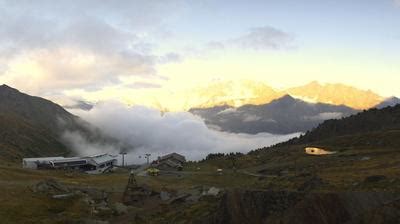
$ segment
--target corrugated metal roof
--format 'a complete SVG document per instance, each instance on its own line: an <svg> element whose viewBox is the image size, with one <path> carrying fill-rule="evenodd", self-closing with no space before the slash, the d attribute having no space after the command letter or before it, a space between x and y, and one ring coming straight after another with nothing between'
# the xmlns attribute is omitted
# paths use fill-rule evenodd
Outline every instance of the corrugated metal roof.
<svg viewBox="0 0 400 224"><path fill-rule="evenodd" d="M168 159L172 157L178 160L178 161L185 162L186 162L186 160L184 156L174 152L175 153L171 153L161 157L160 158L159 160L164 160Z"/></svg>
<svg viewBox="0 0 400 224"><path fill-rule="evenodd" d="M52 160L52 162L57 163L64 163L69 162L80 161L84 161L88 160L86 158L78 157L71 157L67 158L57 159Z"/></svg>
<svg viewBox="0 0 400 224"><path fill-rule="evenodd" d="M23 161L30 162L37 162L35 161L44 162L65 163L69 162L80 161L86 160L84 161L92 161L90 162L94 164L92 165L100 165L108 162L115 161L117 160L114 156L107 154L101 154L97 155L84 157L70 157L66 158L64 157L53 157L33 158L24 158Z"/></svg>
<svg viewBox="0 0 400 224"><path fill-rule="evenodd" d="M61 159L65 159L65 157L42 157L40 158L24 158L23 161L31 162L40 161L51 161Z"/></svg>
<svg viewBox="0 0 400 224"><path fill-rule="evenodd" d="M176 163L170 160L165 160L156 165L157 167L162 165L165 164L171 167L175 168L182 167L182 165L178 163Z"/></svg>
<svg viewBox="0 0 400 224"><path fill-rule="evenodd" d="M94 163L98 165L109 162L117 160L116 159L115 157L108 154L100 154L102 155L98 155L87 157L87 158L94 162Z"/></svg>

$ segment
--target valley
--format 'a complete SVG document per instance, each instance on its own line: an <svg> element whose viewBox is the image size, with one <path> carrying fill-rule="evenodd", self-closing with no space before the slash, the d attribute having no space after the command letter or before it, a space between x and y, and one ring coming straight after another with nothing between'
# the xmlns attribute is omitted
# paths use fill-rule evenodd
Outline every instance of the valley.
<svg viewBox="0 0 400 224"><path fill-rule="evenodd" d="M248 105L237 108L227 106L210 109L197 109L190 112L207 117L209 122L215 122L222 118L232 120L256 116L266 119L276 119L279 129L257 129L257 124L268 128L274 127L263 123L259 120L248 120L249 125L235 124L239 133L249 130L251 134L266 131L278 133L288 133L301 130L304 134L285 142L253 150L248 153L212 153L202 160L185 162L181 171L160 171L160 175L152 175L144 168L116 166L110 173L90 175L72 169L38 170L22 169L21 159L26 157L76 155L70 144L66 144L60 133L68 129L86 133L90 141L108 144L122 141L102 132L105 130L85 122L49 101L26 95L12 88L2 86L0 92L4 98L1 113L2 119L0 162L0 217L7 223L203 223L219 224L232 223L367 223L396 223L400 218L400 156L398 152L400 145L400 105L360 111L347 107L324 104L312 104L287 96L265 105ZM304 149L308 147L319 147L335 153L326 155L308 155ZM322 115L328 115L328 120L307 119L313 121L297 130L296 124L307 117L317 117ZM52 115L55 110L70 121L67 126L59 126L59 117ZM116 145L122 149L132 147L128 142L121 142ZM11 97L18 104L13 104L5 99ZM23 107L30 104L34 106Z"/></svg>
<svg viewBox="0 0 400 224"><path fill-rule="evenodd" d="M305 155L303 145L272 148L262 152L236 157L235 168L232 167L232 157L222 156L196 163L188 163L181 173L157 176L136 176L137 184L151 190L153 195L143 199L136 205L129 205L126 212L119 213L114 207L122 203L123 193L128 182L129 174L128 170L120 169L108 174L98 175L89 175L59 171L31 171L22 169L18 164L7 164L0 167L0 186L1 190L0 217L8 223L92 223L94 219L114 223L261 223L266 219L270 223L286 222L311 223L330 217L328 223L336 223L339 218L343 221L350 221L364 220L364 223L395 223L400 214L398 210L392 210L399 207L400 178L399 180L400 162L398 148L353 147L353 149L340 150L337 154L322 157ZM52 198L53 194L45 189L42 193L32 191L38 183L45 182L49 179L54 179L64 186L76 189L74 197L62 199ZM85 203L85 194L76 193L85 189L107 193L107 209L97 211L99 205L93 205ZM170 204L160 198L161 192L168 192L172 195L194 195L200 199L193 201L184 198ZM322 209L329 209L343 211L347 216L338 216L333 213L323 213L318 216L306 216L298 211L316 212ZM213 187L219 189L218 196L201 196L202 192ZM340 200L344 207L337 207L335 200ZM362 203L364 207L354 210L358 203ZM268 215L267 211L274 212L272 218ZM216 172L217 169L224 169L222 174ZM275 207L271 211L266 205ZM231 206L239 206L237 211ZM293 197L292 203L286 201ZM249 207L257 209L248 211ZM23 210L19 207L24 203ZM226 211L223 206L229 206ZM385 216L390 211L390 216Z"/></svg>
<svg viewBox="0 0 400 224"><path fill-rule="evenodd" d="M400 218L400 0L310 1L276 0L235 1L219 0L107 0L0 0L0 224L400 224Z"/></svg>

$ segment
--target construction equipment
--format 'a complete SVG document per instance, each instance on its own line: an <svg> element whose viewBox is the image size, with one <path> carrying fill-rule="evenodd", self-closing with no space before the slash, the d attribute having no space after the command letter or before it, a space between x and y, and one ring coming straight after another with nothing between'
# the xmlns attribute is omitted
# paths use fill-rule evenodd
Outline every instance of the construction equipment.
<svg viewBox="0 0 400 224"><path fill-rule="evenodd" d="M160 170L157 169L152 167L153 168L150 168L146 170L148 175L153 176L158 176L160 171Z"/></svg>

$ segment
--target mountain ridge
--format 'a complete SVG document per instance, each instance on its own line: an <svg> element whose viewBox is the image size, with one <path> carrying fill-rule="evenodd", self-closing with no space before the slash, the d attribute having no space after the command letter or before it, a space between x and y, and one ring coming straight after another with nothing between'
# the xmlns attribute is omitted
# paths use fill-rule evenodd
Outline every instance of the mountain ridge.
<svg viewBox="0 0 400 224"><path fill-rule="evenodd" d="M316 126L323 121L328 119L339 118L357 113L358 111L345 106L339 106L320 103L315 104L306 102L288 95L284 96L269 103L261 105L246 105L236 108L227 105L205 109L201 108L190 109L190 112L203 118L210 127L219 128L223 131L254 134L262 132L266 132L276 134L286 134L298 132L304 132Z"/></svg>
<svg viewBox="0 0 400 224"><path fill-rule="evenodd" d="M9 161L17 161L24 157L55 156L75 155L78 153L73 150L71 143L65 140L62 135L67 131L79 132L88 141L105 142L112 142L113 140L103 134L100 130L83 120L67 111L62 107L46 99L30 95L23 93L18 90L6 85L0 85L0 128L0 159L5 159Z"/></svg>
<svg viewBox="0 0 400 224"><path fill-rule="evenodd" d="M210 108L216 106L228 105L232 107L240 107L246 105L260 105L269 103L288 94L294 97L307 102L332 104L337 106L344 105L359 110L369 109L377 106L388 99L370 90L366 90L340 83L321 83L314 81L303 85L281 89L277 89L272 87L266 83L257 81L247 80L231 80L223 81L219 80L211 82L206 85L200 85L191 89L175 90L168 90L156 92L148 98L145 97L140 99L122 100L129 105L142 105L157 109L164 112L185 111L196 108ZM80 108L86 110L90 109L93 104L83 100L65 106L70 109Z"/></svg>
<svg viewBox="0 0 400 224"><path fill-rule="evenodd" d="M355 109L368 109L374 107L386 99L370 90L361 90L354 87L338 83L332 84L331 83L325 84L321 84L316 81L310 83L303 86L296 87L287 89L286 92L291 95L304 97L313 99L317 102L326 103L337 105L345 105L351 107Z"/></svg>

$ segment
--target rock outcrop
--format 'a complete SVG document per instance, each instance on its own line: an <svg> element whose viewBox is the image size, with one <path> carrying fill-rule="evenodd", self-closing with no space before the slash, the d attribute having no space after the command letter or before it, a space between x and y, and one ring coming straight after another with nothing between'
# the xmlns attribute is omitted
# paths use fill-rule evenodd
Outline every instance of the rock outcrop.
<svg viewBox="0 0 400 224"><path fill-rule="evenodd" d="M314 224L358 223L397 223L400 219L400 202L399 193L366 192L326 193L309 193L291 192L283 191L279 192L267 191L234 191L225 194L222 199L218 210L208 223L217 224L261 224L266 223L271 224L278 223Z"/></svg>

